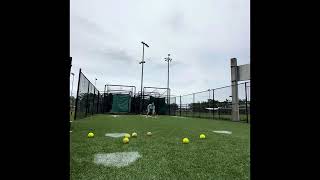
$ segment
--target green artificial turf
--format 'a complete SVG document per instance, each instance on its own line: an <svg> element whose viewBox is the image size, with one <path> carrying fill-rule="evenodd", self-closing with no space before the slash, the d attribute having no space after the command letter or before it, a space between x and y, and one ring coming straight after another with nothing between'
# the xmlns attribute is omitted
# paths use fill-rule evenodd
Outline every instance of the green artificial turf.
<svg viewBox="0 0 320 180"><path fill-rule="evenodd" d="M70 175L71 179L172 179L249 179L250 171L250 124L244 123L195 118L180 118L169 116L159 116L155 119L151 118L146 118L140 115L121 115L116 118L110 115L95 115L95 116L73 121L72 123L72 133L70 133ZM115 167L106 167L102 165L96 165L93 161L95 153L129 152L130 151L137 151L142 157L128 166L119 168ZM138 138L130 138L129 144L122 144L122 138L113 138L104 136L107 133L123 133L128 133L137 132ZM232 135L214 133L213 130L224 130L231 131ZM86 138L90 128L94 129L95 138ZM189 138L190 144L182 144L182 139L185 137ZM201 133L206 134L206 139L198 139ZM151 137L146 135L149 130L154 134Z"/></svg>

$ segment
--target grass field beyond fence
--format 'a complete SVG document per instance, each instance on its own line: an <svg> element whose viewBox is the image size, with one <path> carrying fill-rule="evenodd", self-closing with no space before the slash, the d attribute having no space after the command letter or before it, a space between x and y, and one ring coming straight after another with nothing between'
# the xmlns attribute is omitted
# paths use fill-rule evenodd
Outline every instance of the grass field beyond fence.
<svg viewBox="0 0 320 180"><path fill-rule="evenodd" d="M244 123L185 117L161 116L154 118L146 118L140 115L122 115L115 117L111 115L96 115L88 118L73 121L71 124L70 143L70 177L75 180L84 179L181 179L250 179L250 124ZM94 163L94 155L98 153L131 152L129 151L135 151L139 153L141 157L128 166L119 168L115 167L108 167ZM104 136L107 133L123 133L128 133L137 132L138 138L130 138L129 144L122 144L122 138L113 138ZM212 131L219 130L231 131L233 134L217 134ZM94 129L95 138L88 138L87 134L90 128ZM182 139L185 137L189 138L190 144L182 144ZM198 139L201 133L206 134L206 139ZM153 132L152 136L145 135L148 131Z"/></svg>

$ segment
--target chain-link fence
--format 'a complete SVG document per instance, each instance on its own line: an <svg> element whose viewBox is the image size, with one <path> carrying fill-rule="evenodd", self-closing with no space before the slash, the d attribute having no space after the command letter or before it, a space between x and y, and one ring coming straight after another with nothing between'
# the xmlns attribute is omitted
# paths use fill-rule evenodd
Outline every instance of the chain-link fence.
<svg viewBox="0 0 320 180"><path fill-rule="evenodd" d="M193 112L192 105L194 101L192 100L194 100L193 96L194 98L193 94L187 94L189 95L180 96L180 103L179 108L180 106L179 110L180 112L178 113L182 115L180 116L193 117Z"/></svg>
<svg viewBox="0 0 320 180"><path fill-rule="evenodd" d="M195 117L204 118L210 118L211 116L209 108L210 100L210 90L206 90L208 91L197 92L199 93L194 93L194 98L195 100L193 104L194 114Z"/></svg>
<svg viewBox="0 0 320 180"><path fill-rule="evenodd" d="M249 121L249 107L248 107L250 103L248 100L248 92L249 88L247 86L251 83L249 82L247 83L239 84L238 87L239 105L239 110L240 120L243 121Z"/></svg>
<svg viewBox="0 0 320 180"><path fill-rule="evenodd" d="M177 116L175 115L177 115L178 107L177 101L177 97L170 97L169 104L170 102L169 107L169 115Z"/></svg>
<svg viewBox="0 0 320 180"><path fill-rule="evenodd" d="M81 71L81 68L79 74L78 87L76 101L75 114L74 119L80 119L97 113L101 113L102 111L102 105L103 100L102 98L103 96L97 89L86 77Z"/></svg>
<svg viewBox="0 0 320 180"><path fill-rule="evenodd" d="M140 91L136 94L134 86L114 85L110 85L103 91L106 93L100 93L97 89L85 76L80 69L79 76L74 119L79 119L98 113L121 112L133 113L135 114L140 113L145 114L148 104L154 102L156 109L156 113L160 115L169 115L191 117L214 119L231 120L232 118L232 86L227 86L194 93L181 96L170 96L170 90L166 88L148 87L144 87L143 96ZM246 82L238 84L239 109L240 121L250 122L250 82Z"/></svg>
<svg viewBox="0 0 320 180"><path fill-rule="evenodd" d="M232 90L231 86L228 86L224 87L213 89L214 104L215 108L213 110L214 118L219 119L227 120L231 120L232 116L232 98L231 93L232 95Z"/></svg>
<svg viewBox="0 0 320 180"><path fill-rule="evenodd" d="M177 105L176 114L174 115L189 117L193 117L213 119L230 120L232 119L232 86L226 86L222 87L194 93L181 96L176 98ZM250 82L246 82L238 84L239 109L240 121L250 122Z"/></svg>

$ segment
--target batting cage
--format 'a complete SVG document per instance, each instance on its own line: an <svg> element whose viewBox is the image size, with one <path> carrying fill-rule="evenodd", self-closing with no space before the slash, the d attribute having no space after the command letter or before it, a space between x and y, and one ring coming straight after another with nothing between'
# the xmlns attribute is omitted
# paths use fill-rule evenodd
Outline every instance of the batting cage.
<svg viewBox="0 0 320 180"><path fill-rule="evenodd" d="M155 107L155 110L156 114L161 115L170 115L170 105L169 107L170 101L170 89L166 88L154 87L144 87L143 90L143 95L141 98L141 93L139 93L139 98L141 102L142 99L142 103L140 103L140 107L141 107L140 111L142 114L146 114L147 112L147 108L148 104L154 103Z"/></svg>
<svg viewBox="0 0 320 180"><path fill-rule="evenodd" d="M136 88L135 86L123 85L119 85L107 84L106 86L105 84L104 97L104 113L136 113L136 109L137 109L135 106L136 102L135 98Z"/></svg>

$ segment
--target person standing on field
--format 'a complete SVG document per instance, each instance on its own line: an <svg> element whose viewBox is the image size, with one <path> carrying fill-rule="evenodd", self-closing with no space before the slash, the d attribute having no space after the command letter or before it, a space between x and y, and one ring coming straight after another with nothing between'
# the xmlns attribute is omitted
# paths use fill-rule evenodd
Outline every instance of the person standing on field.
<svg viewBox="0 0 320 180"><path fill-rule="evenodd" d="M154 116L155 114L155 106L153 101L151 105L150 103L147 107L147 117L150 115Z"/></svg>

